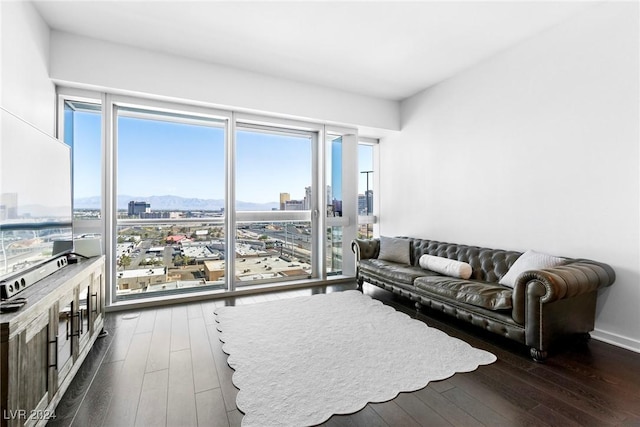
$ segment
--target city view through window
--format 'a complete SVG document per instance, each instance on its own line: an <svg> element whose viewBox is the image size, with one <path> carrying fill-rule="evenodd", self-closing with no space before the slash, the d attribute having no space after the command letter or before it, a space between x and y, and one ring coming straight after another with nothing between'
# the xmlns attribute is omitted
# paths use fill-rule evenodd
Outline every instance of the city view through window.
<svg viewBox="0 0 640 427"><path fill-rule="evenodd" d="M207 289L227 289L228 252L225 220L225 129L219 121L207 119L161 116L151 112L123 110L117 115L117 237L115 260L116 296L120 298L159 295L168 292ZM313 277L312 175L312 142L309 136L238 129L236 136L235 192L236 226L233 247L235 262L233 273L236 286ZM75 218L100 218L100 195L91 193L97 186L82 185L74 194ZM87 154L86 167L74 169L74 182L95 182L95 152L86 149L74 151L74 163L82 163L83 150ZM373 191L365 192L367 174L361 174L358 215L371 214ZM372 171L372 146L361 146L360 170ZM327 274L339 273L340 263L331 260L337 253L327 249ZM332 226L323 234L328 248L335 247L330 240L342 237ZM75 134L75 143L79 148L82 141L95 139L95 126L93 136ZM330 199L332 192L329 184L326 189L327 206L339 205L341 201ZM74 126L82 130L82 115L74 119ZM250 220L243 220L242 212L251 213ZM363 225L362 235L369 235L368 227ZM87 125L96 115L87 114ZM299 211L302 215L291 217L291 211Z"/></svg>

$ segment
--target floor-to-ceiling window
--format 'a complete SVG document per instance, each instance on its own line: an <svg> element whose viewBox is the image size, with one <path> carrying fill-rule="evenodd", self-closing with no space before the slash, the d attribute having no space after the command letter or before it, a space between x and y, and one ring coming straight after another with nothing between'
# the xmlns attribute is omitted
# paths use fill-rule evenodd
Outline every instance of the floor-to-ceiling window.
<svg viewBox="0 0 640 427"><path fill-rule="evenodd" d="M311 213L316 208L313 167L316 135L314 133L263 127L248 127L239 125L236 132L235 145L235 205L236 209L235 270L236 286L316 277L314 220Z"/></svg>
<svg viewBox="0 0 640 427"><path fill-rule="evenodd" d="M117 236L115 249L116 275L116 294L118 298L148 294L152 295L203 288L225 289L224 274L217 276L207 267L209 262L224 261L227 250L225 242L225 122L215 118L192 115L188 113L116 105L114 112L114 139L116 146L116 199Z"/></svg>
<svg viewBox="0 0 640 427"><path fill-rule="evenodd" d="M377 147L378 141L364 138L359 141L358 148L358 170L359 174L358 181L358 231L357 233L359 238L372 238L375 234L374 228L377 222L375 205L377 204L377 195L374 189L378 179L376 168Z"/></svg>
<svg viewBox="0 0 640 427"><path fill-rule="evenodd" d="M352 129L327 128L321 124L236 113L229 111L106 94L94 94L93 98L73 95L62 89L60 97L60 130L75 145L76 217L79 225L94 222L89 228L102 235L108 266L108 303L147 297L161 297L184 292L222 292L251 286L289 283L353 274L352 255L348 248L349 240L357 236L358 170L352 166L357 163L357 132Z"/></svg>
<svg viewBox="0 0 640 427"><path fill-rule="evenodd" d="M63 114L60 126L61 131L59 136L72 148L72 172L74 233L75 237L86 236L100 237L102 232L102 182L102 124L102 109L101 100L68 95L64 97L60 97L59 104Z"/></svg>

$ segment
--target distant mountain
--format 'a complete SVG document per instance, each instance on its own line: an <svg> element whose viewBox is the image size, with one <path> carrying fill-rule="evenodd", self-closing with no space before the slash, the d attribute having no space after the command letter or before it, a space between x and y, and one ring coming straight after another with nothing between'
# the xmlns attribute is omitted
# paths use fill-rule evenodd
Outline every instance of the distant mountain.
<svg viewBox="0 0 640 427"><path fill-rule="evenodd" d="M91 197L79 198L74 199L74 209L100 209L101 205L101 198L98 196Z"/></svg>
<svg viewBox="0 0 640 427"><path fill-rule="evenodd" d="M129 201L143 201L149 203L152 211L163 210L219 210L224 208L224 200L220 199L210 199L188 198L170 195L145 197L137 196L119 195L117 201L118 209L127 210ZM257 211L264 210L268 211L279 208L279 202L257 203L238 201L237 206L239 210ZM74 199L74 209L99 209L101 205L100 197L90 197Z"/></svg>

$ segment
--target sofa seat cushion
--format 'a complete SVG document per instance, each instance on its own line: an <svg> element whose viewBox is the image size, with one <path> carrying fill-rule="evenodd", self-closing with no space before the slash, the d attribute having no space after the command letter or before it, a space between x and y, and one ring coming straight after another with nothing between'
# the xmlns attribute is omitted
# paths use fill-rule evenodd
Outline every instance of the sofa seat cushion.
<svg viewBox="0 0 640 427"><path fill-rule="evenodd" d="M437 296L492 310L508 310L512 309L512 289L504 286L492 283L460 279L444 276L429 276L425 277L417 278L414 283L416 288Z"/></svg>
<svg viewBox="0 0 640 427"><path fill-rule="evenodd" d="M419 267L405 265L389 261L376 259L367 259L359 261L359 265L360 270L364 275L368 275L394 283L409 285L413 286L414 280L420 277L437 274L433 272L427 271Z"/></svg>

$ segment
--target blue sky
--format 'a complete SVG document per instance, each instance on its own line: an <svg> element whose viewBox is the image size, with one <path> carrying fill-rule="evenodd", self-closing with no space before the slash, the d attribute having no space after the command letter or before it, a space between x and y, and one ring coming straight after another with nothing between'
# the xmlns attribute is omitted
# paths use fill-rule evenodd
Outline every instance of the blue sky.
<svg viewBox="0 0 640 427"><path fill-rule="evenodd" d="M224 132L222 128L125 117L120 117L118 121L118 193L133 196L172 195L191 198L224 199ZM303 199L305 187L311 185L311 143L309 138L259 133L251 131L238 131L236 147L236 199L242 201L259 203L278 202L280 192L290 193L292 199ZM100 195L100 116L96 113L76 112L74 124L74 189L75 199ZM360 145L359 170L372 170L372 150ZM365 176L361 174L361 189L365 186Z"/></svg>
<svg viewBox="0 0 640 427"><path fill-rule="evenodd" d="M168 122L124 117L119 117L118 122L118 194L125 194L133 196L174 195L191 198L214 199L223 199L225 184L224 159L224 130L220 128L172 123Z"/></svg>
<svg viewBox="0 0 640 427"><path fill-rule="evenodd" d="M75 179L73 183L74 189L74 198L81 198L99 196L101 187L101 149L100 145L101 131L101 119L99 114L93 113L76 112L74 115L73 154L74 158L73 165Z"/></svg>
<svg viewBox="0 0 640 427"><path fill-rule="evenodd" d="M311 170L312 158L311 142L310 138L297 137L242 131L238 131L236 138L236 200L264 203L278 201L281 192L290 194L291 199L302 200L305 194L305 188L311 185L312 174Z"/></svg>

